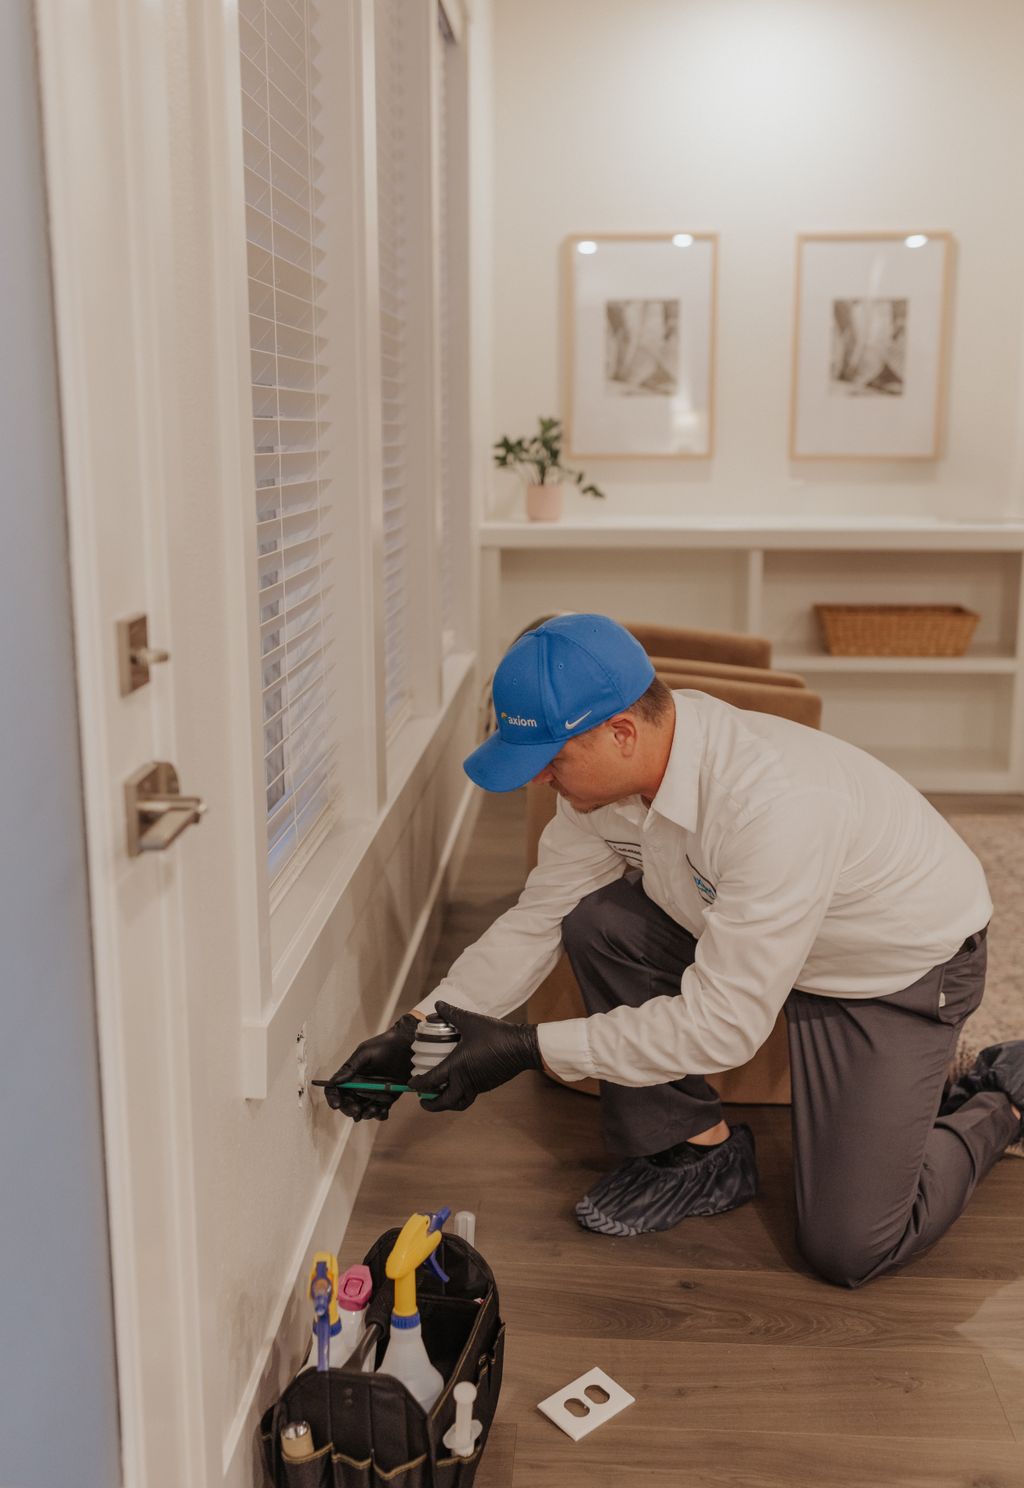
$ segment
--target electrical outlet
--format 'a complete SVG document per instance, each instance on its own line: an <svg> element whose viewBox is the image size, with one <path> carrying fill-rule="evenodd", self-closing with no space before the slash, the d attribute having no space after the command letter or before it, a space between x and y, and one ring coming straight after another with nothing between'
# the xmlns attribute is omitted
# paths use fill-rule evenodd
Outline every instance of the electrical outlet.
<svg viewBox="0 0 1024 1488"><path fill-rule="evenodd" d="M307 1027L303 1022L296 1037L297 1083L297 1089L298 1099L301 1104L305 1101L309 1088L309 1078L307 1036Z"/></svg>

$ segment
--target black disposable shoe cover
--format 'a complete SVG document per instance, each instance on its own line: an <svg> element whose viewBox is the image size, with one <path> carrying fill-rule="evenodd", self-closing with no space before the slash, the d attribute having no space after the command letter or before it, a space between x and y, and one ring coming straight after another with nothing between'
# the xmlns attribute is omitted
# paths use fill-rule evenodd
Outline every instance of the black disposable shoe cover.
<svg viewBox="0 0 1024 1488"><path fill-rule="evenodd" d="M940 1115L950 1115L973 1096L984 1091L1002 1091L1018 1109L1024 1111L1024 1040L1016 1040L987 1047L980 1052L973 1066L950 1087L940 1107ZM1024 1137L1024 1119L1019 1134Z"/></svg>
<svg viewBox="0 0 1024 1488"><path fill-rule="evenodd" d="M599 1233L622 1237L669 1229L687 1217L720 1214L736 1208L752 1199L759 1189L753 1133L746 1124L734 1125L727 1140L710 1149L707 1157L679 1166L658 1166L647 1157L634 1157L599 1181L576 1205L575 1214L582 1227Z"/></svg>

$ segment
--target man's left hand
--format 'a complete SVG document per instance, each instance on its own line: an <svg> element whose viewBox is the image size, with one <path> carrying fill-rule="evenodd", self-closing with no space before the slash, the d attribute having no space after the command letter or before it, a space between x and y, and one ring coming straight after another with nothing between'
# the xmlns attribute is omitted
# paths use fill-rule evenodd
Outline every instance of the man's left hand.
<svg viewBox="0 0 1024 1488"><path fill-rule="evenodd" d="M418 1093L438 1092L438 1099L422 1102L423 1109L429 1111L464 1110L472 1104L478 1094L494 1089L529 1068L542 1068L536 1025L510 1023L439 1002L435 1010L459 1030L459 1045L429 1072L411 1079L409 1088Z"/></svg>

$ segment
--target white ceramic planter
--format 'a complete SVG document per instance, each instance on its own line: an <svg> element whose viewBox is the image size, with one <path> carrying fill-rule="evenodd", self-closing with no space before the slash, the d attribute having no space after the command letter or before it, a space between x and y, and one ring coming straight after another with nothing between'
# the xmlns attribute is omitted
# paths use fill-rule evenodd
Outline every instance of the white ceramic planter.
<svg viewBox="0 0 1024 1488"><path fill-rule="evenodd" d="M545 484L543 485L527 485L526 490L526 507L528 519L532 521L558 521L562 515L563 501L563 487L559 484Z"/></svg>

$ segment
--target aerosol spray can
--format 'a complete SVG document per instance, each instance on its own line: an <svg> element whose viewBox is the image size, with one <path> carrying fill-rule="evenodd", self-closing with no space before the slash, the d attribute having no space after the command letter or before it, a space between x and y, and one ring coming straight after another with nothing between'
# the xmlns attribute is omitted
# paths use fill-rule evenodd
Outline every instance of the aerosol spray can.
<svg viewBox="0 0 1024 1488"><path fill-rule="evenodd" d="M453 1051L459 1041L460 1035L457 1029L436 1013L430 1013L426 1019L420 1021L412 1047L412 1076L425 1075Z"/></svg>

